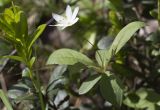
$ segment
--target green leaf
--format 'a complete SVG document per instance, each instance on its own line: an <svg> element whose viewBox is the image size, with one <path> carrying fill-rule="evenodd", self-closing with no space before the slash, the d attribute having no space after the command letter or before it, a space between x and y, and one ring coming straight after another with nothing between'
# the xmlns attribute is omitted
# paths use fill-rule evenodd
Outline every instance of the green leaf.
<svg viewBox="0 0 160 110"><path fill-rule="evenodd" d="M36 57L32 57L30 61L30 63L31 67L32 67L36 59Z"/></svg>
<svg viewBox="0 0 160 110"><path fill-rule="evenodd" d="M7 109L8 110L13 110L13 109L5 93L0 89L0 96Z"/></svg>
<svg viewBox="0 0 160 110"><path fill-rule="evenodd" d="M114 40L110 48L110 52L114 51L115 53L116 54L126 43L133 35L137 30L145 26L145 23L138 21L134 21L136 22L133 22L124 27L118 34Z"/></svg>
<svg viewBox="0 0 160 110"><path fill-rule="evenodd" d="M50 84L51 83L55 80L60 77L62 77L62 76L67 69L67 66L65 65L60 65L55 68L54 69L54 70L51 75L48 83Z"/></svg>
<svg viewBox="0 0 160 110"><path fill-rule="evenodd" d="M111 75L109 75L103 74L103 76L100 81L100 90L103 97L108 101L114 105L119 107L120 105L121 107L123 95L123 91L122 86L120 80L118 80L115 76ZM109 72L108 74L110 74Z"/></svg>
<svg viewBox="0 0 160 110"><path fill-rule="evenodd" d="M33 34L28 37L30 37L28 43L29 43L28 46L28 50L30 50L30 49L34 43L39 37L42 33L46 27L46 24L42 24L42 26L41 24Z"/></svg>
<svg viewBox="0 0 160 110"><path fill-rule="evenodd" d="M85 65L92 66L94 66L94 62L86 56L83 54L74 50L70 49L61 49L54 51L49 57L47 63L48 64L60 64L73 65L79 62Z"/></svg>
<svg viewBox="0 0 160 110"><path fill-rule="evenodd" d="M9 40L9 41L14 43L19 42L21 42L23 45L24 43L28 37L28 32L27 19L23 11L20 11L22 10L18 7L13 5L12 7L8 8L5 9L4 13L0 15L0 27L6 34L5 39Z"/></svg>
<svg viewBox="0 0 160 110"><path fill-rule="evenodd" d="M82 84L79 89L79 94L84 94L88 92L93 88L95 84L97 84L100 79L101 79L101 75L96 75L98 74L91 76L84 82Z"/></svg>
<svg viewBox="0 0 160 110"><path fill-rule="evenodd" d="M149 12L152 17L157 18L158 18L158 14L157 10L152 10Z"/></svg>
<svg viewBox="0 0 160 110"><path fill-rule="evenodd" d="M5 16L7 16L5 14L1 14L0 17L0 27L7 35L8 36L13 37L14 36L14 32L12 27L8 24L4 17Z"/></svg>
<svg viewBox="0 0 160 110"><path fill-rule="evenodd" d="M108 36L106 37L102 37L99 41L97 45L98 48L101 49L108 49L111 45L114 39L113 37Z"/></svg>
<svg viewBox="0 0 160 110"><path fill-rule="evenodd" d="M107 50L97 50L96 52L96 56L95 57L98 63L101 67L105 68L109 61L110 61L111 55L109 51Z"/></svg>
<svg viewBox="0 0 160 110"><path fill-rule="evenodd" d="M29 79L30 75L29 76L30 72L29 74L30 71L27 67L23 69L22 72L22 77L25 78L23 77L28 77Z"/></svg>
<svg viewBox="0 0 160 110"><path fill-rule="evenodd" d="M25 62L22 57L10 55L6 56L8 55L4 56L0 56L0 58L7 58L19 61L24 63Z"/></svg>
<svg viewBox="0 0 160 110"><path fill-rule="evenodd" d="M16 38L20 38L22 41L22 39L27 40L28 36L28 27L27 20L26 16L23 11L19 11L19 12L15 14L15 30L16 36L15 34Z"/></svg>
<svg viewBox="0 0 160 110"><path fill-rule="evenodd" d="M159 110L160 106L159 107L160 99L160 95L155 92L154 90L150 89L140 88L140 89L135 92L136 93L131 93L127 95L123 102L123 103L131 108L141 109L150 110Z"/></svg>
<svg viewBox="0 0 160 110"><path fill-rule="evenodd" d="M30 88L25 84L21 83L13 85L13 87L10 87L12 88L8 90L8 97L12 99L17 99L17 98L22 96L28 92Z"/></svg>

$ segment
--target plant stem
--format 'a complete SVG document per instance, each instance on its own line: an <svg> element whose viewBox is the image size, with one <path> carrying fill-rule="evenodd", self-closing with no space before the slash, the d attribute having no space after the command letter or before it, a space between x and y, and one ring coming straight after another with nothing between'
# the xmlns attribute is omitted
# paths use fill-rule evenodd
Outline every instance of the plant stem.
<svg viewBox="0 0 160 110"><path fill-rule="evenodd" d="M33 83L35 88L38 93L39 100L41 108L41 110L45 110L45 104L43 99L43 95L41 91L41 88L39 79L37 75L36 74L36 78L35 80L33 73L32 68L29 64L28 67L30 72L28 73L30 73L30 77Z"/></svg>
<svg viewBox="0 0 160 110"><path fill-rule="evenodd" d="M39 77L37 73L36 75L38 88L39 91L38 92L39 97L42 110L45 110L45 104L43 99L43 95L41 91L41 87Z"/></svg>
<svg viewBox="0 0 160 110"><path fill-rule="evenodd" d="M160 0L158 0L158 21L160 27Z"/></svg>

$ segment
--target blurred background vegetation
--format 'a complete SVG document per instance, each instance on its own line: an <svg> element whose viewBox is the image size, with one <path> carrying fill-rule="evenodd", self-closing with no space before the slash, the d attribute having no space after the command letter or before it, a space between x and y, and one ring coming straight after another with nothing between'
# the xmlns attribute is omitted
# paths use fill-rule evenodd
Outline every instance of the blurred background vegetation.
<svg viewBox="0 0 160 110"><path fill-rule="evenodd" d="M28 20L29 34L40 24L47 23L55 24L55 22L52 18L52 12L61 14L65 12L66 5L70 4L73 8L78 6L80 9L78 15L80 19L76 24L61 31L54 27L47 26L40 38L36 43L34 47L34 53L38 58L34 66L34 71L38 72L43 85L47 86L51 74L55 73L55 67L46 66L45 64L48 57L54 50L61 48L71 48L85 53L92 58L94 57L95 50L108 48L119 31L127 24L133 21L144 21L148 25L144 28L138 31L119 53L115 56L110 64L110 68L123 82L125 92L122 107L118 110L160 110L160 40L160 33L158 21L158 5L157 0L13 0L14 4L20 6L27 16ZM76 64L74 67L70 68L65 72L70 82L71 89L69 93L70 96L69 105L82 110L115 110L110 103L103 99L98 91L91 91L91 93L81 96L78 95L77 88L93 70L80 71ZM22 77L21 72L24 68L24 65L18 62L12 60L0 59L0 74L1 88L7 91L20 81ZM4 33L0 31L0 51L0 55L14 54L14 49L10 43L3 39ZM23 104L17 103L15 105L16 110L31 110L29 103L24 101ZM0 0L0 12L3 12L5 8L11 6L11 0ZM29 108L23 108L27 103ZM2 104L0 104L2 110L4 109ZM75 73L78 69L80 73ZM61 94L67 94L62 91ZM96 92L96 95L91 95ZM90 42L89 44L86 39Z"/></svg>

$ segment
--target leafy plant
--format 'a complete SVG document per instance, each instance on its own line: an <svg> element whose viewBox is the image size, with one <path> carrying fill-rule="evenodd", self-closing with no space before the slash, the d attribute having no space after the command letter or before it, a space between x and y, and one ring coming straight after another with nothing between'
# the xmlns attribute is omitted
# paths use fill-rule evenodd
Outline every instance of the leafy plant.
<svg viewBox="0 0 160 110"><path fill-rule="evenodd" d="M16 6L12 3L11 7L7 8L10 4L10 0L2 0L0 3L0 35L0 72L6 81L7 94L0 90L0 96L5 107L9 110L15 109L26 110L109 110L117 110L121 109L126 110L130 109L141 110L160 110L160 90L159 86L160 78L160 61L159 36L160 32L159 28L160 14L160 0L104 0L50 0L46 1L42 0L36 1L31 0L23 1L14 1L22 7ZM79 19L75 26L70 26L75 23L70 24L67 20L68 25L63 22L66 17L70 18L72 16L71 11L71 7L76 9L74 16L79 9L79 12L77 16ZM65 27L65 30L60 30L56 27L48 27L51 26L56 26L55 21L61 24ZM51 12L58 12L50 20ZM4 88L3 79L1 80L2 89ZM64 11L67 4L68 6L68 11ZM41 39L36 42L40 35ZM45 22L47 24L41 24Z"/></svg>
<svg viewBox="0 0 160 110"><path fill-rule="evenodd" d="M24 13L20 8L21 7L15 6L13 3L12 7L6 9L3 11L5 12L0 15L0 28L4 31L5 35L6 36L2 38L5 39L11 43L12 43L17 52L17 55L11 55L1 56L1 58L8 58L16 60L24 63L28 69L29 78L31 79L34 86L35 92L40 95L38 96L41 104L41 109L44 110L45 108L45 106L42 95L42 91L40 89L41 87L38 81L37 82L37 78L34 73L33 75L32 68L36 58L33 56L32 51L32 47L35 42L40 35L42 33L46 26L46 24L43 24L39 26L35 32L32 33L34 34L28 34L28 30L27 19Z"/></svg>
<svg viewBox="0 0 160 110"><path fill-rule="evenodd" d="M57 50L51 54L47 62L47 64L60 64L73 65L76 63L80 63L84 64L89 67L87 68L94 68L98 75L94 76L94 75L89 77L85 82L83 82L79 90L79 94L84 94L91 90L94 86L94 85L98 83L100 87L101 91L103 97L110 102L115 105L120 106L122 102L123 90L123 88L119 85L121 85L119 80L118 82L117 79L113 77L111 73L109 71L108 73L107 67L109 63L109 62L113 56L114 55L118 53L119 51L133 35L137 30L145 26L146 25L142 22L137 21L131 23L126 26L120 31L116 37L108 50L98 50L96 53L96 57L97 63L91 60L86 56L81 53L75 51L70 49L63 49Z"/></svg>

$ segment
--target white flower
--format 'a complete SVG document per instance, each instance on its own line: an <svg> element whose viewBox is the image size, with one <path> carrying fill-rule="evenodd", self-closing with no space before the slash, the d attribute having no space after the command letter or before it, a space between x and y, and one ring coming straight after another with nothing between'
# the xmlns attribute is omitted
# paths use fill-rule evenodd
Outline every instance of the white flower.
<svg viewBox="0 0 160 110"><path fill-rule="evenodd" d="M73 12L72 14L72 10L70 6L68 5L66 8L66 13L65 11L66 16L64 17L60 15L53 13L52 14L53 18L57 21L57 24L55 25L51 25L54 26L58 26L62 28L60 29L63 29L76 23L79 19L80 18L76 17L78 13L79 9L79 7L76 7Z"/></svg>

